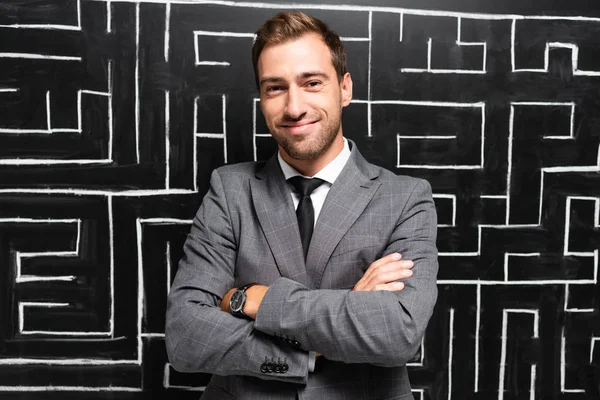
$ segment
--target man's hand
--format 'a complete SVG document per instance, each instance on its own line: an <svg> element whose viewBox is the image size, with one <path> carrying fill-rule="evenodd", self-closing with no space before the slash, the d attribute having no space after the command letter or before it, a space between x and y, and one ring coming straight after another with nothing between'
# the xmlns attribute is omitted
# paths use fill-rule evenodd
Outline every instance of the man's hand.
<svg viewBox="0 0 600 400"><path fill-rule="evenodd" d="M268 289L268 286L258 285L254 285L246 290L246 295L247 299L243 309L244 314L253 319L255 319L260 305L265 294ZM229 313L231 312L230 305L229 305L231 297L238 288L232 288L224 295L220 304L221 310Z"/></svg>
<svg viewBox="0 0 600 400"><path fill-rule="evenodd" d="M408 278L414 274L411 269L414 265L413 261L401 260L402 256L398 253L392 253L373 262L361 278L354 287L352 291L373 291L377 290L398 291L402 290L405 285L401 282L396 281Z"/></svg>

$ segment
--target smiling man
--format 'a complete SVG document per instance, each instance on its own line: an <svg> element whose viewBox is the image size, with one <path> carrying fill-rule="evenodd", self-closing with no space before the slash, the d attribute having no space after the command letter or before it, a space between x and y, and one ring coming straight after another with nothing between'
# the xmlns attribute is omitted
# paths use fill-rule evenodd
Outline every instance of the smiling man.
<svg viewBox="0 0 600 400"><path fill-rule="evenodd" d="M341 123L342 108L348 105L352 97L352 81L349 73L343 71L340 76L334 67L330 50L319 35L315 33L307 33L296 40L263 47L257 62L261 107L270 131L280 148L280 153L283 160L306 176L313 176L342 152L344 145Z"/></svg>
<svg viewBox="0 0 600 400"><path fill-rule="evenodd" d="M278 151L267 163L246 163L222 167L212 173L210 188L196 216L168 299L166 345L171 364L179 371L214 373L202 399L413 399L406 364L418 350L437 297L436 213L427 181L398 175L366 162L353 142L344 138L341 120L342 110L352 99L352 79L346 68L346 54L338 36L321 21L299 12L284 12L273 17L258 30L252 53L262 112L269 129L278 146Z"/></svg>

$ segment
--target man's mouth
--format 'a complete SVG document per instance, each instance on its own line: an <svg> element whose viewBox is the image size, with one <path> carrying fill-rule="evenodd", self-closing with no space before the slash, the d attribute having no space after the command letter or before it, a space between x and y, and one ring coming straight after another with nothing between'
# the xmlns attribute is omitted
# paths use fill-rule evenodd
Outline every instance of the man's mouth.
<svg viewBox="0 0 600 400"><path fill-rule="evenodd" d="M286 123L279 125L283 128L293 134L302 134L308 132L317 121L301 121L303 122L291 123Z"/></svg>

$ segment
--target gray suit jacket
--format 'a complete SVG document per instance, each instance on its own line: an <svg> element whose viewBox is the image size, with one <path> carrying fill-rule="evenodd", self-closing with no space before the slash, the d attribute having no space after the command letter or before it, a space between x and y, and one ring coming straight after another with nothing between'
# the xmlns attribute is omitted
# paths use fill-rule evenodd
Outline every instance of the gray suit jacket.
<svg viewBox="0 0 600 400"><path fill-rule="evenodd" d="M179 371L214 373L202 399L412 399L406 364L418 350L437 297L436 214L429 184L424 180L401 176L368 163L352 143L351 157L329 192L317 221L305 263L292 199L276 156L265 163L245 163L221 167L212 173L210 188L194 220L168 300L166 331L166 346L171 364ZM400 252L405 260L414 260L413 274L402 291L351 292L352 288L373 261L392 252ZM269 285L255 321L237 318L219 309L220 298L230 289L251 282ZM309 350L321 353L315 372L309 372Z"/></svg>

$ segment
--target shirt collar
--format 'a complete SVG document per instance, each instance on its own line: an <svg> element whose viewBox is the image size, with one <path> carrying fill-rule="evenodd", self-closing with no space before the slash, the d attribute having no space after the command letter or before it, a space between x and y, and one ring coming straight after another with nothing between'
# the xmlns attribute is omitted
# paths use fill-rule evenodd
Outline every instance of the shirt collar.
<svg viewBox="0 0 600 400"><path fill-rule="evenodd" d="M341 172L350 157L351 153L347 139L343 137L344 146L341 152L328 164L313 176L314 177L322 179L328 183L333 184ZM278 151L278 160L286 180L290 178L301 174L291 166L282 158L280 153Z"/></svg>

